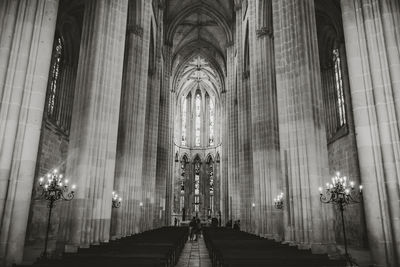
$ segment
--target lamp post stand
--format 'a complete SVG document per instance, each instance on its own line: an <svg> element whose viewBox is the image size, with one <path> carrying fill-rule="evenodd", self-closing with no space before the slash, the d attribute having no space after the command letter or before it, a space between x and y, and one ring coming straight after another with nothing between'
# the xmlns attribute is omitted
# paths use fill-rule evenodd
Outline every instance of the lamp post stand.
<svg viewBox="0 0 400 267"><path fill-rule="evenodd" d="M57 169L55 169L51 173L46 174L47 180L44 184L44 177L39 178L39 184L42 191L41 198L43 198L48 202L47 206L49 210L48 215L46 233L45 239L44 250L41 255L41 259L47 259L48 255L47 251L48 243L48 239L51 226L51 219L52 211L55 206L55 202L59 200L69 201L73 199L74 195L75 185L72 185L70 192L67 179L63 179L63 175L58 173Z"/></svg>
<svg viewBox="0 0 400 267"><path fill-rule="evenodd" d="M357 195L354 189L354 182L352 181L349 182L346 176L341 177L339 171L332 179L332 183L327 183L325 190L321 187L319 187L320 195L320 200L322 203L329 204L337 205L339 209L341 216L342 229L345 249L345 258L347 266L358 266L352 259L348 251L346 231L345 227L344 214L344 210L345 206L357 203L360 203L362 194L362 185L359 186L359 194Z"/></svg>

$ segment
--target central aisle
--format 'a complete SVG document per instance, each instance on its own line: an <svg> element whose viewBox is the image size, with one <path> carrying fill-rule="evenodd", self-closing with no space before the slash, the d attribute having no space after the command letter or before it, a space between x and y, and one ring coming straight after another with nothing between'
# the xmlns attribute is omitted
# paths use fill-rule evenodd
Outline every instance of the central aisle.
<svg viewBox="0 0 400 267"><path fill-rule="evenodd" d="M187 241L178 261L176 267L210 267L212 266L206 246L203 237L200 237L198 241Z"/></svg>

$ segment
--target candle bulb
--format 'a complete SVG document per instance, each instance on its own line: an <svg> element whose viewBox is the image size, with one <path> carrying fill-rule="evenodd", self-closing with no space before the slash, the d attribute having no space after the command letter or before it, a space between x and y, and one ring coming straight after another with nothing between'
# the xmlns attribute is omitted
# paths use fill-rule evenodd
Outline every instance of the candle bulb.
<svg viewBox="0 0 400 267"><path fill-rule="evenodd" d="M76 186L74 183L71 188L73 192L75 190Z"/></svg>
<svg viewBox="0 0 400 267"><path fill-rule="evenodd" d="M351 188L354 188L354 182L352 180L350 183Z"/></svg>
<svg viewBox="0 0 400 267"><path fill-rule="evenodd" d="M359 187L359 191L362 192L363 186L361 184Z"/></svg>
<svg viewBox="0 0 400 267"><path fill-rule="evenodd" d="M321 195L323 191L322 187L319 187L319 191ZM327 188L328 186L330 184L327 184Z"/></svg>
<svg viewBox="0 0 400 267"><path fill-rule="evenodd" d="M123 201L122 200L122 198L119 198L119 202Z"/></svg>

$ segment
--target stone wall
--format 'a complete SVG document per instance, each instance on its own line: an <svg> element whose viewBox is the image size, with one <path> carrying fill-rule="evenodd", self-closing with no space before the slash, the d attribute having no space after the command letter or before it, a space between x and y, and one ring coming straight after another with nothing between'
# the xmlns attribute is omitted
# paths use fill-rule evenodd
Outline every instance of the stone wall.
<svg viewBox="0 0 400 267"><path fill-rule="evenodd" d="M61 173L65 173L65 163L67 158L68 146L68 137L61 133L49 122L44 122L42 126L35 176L32 195L32 199L29 216L26 237L24 255L24 259L29 261L34 260L37 255L43 250L48 214L47 203L40 198L41 191L39 190L38 181L39 177L44 176L46 173L54 168L58 168ZM54 247L59 227L59 209L56 205L52 212L51 226L49 234L49 250L54 249Z"/></svg>

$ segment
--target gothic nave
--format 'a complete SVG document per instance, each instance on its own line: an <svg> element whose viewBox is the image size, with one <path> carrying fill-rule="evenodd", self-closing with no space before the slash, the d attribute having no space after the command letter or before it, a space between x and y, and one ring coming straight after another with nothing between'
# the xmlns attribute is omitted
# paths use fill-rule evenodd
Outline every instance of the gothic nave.
<svg viewBox="0 0 400 267"><path fill-rule="evenodd" d="M73 253L92 246L122 240L168 226L187 226L195 216L205 228L204 238L213 238L224 234L207 229L215 221L218 228L240 226L240 237L262 237L273 246L289 246L338 259L346 255L360 266L400 267L400 0L47 0L0 0L0 266L31 264L45 251L48 258L58 258L65 253ZM196 249L206 249L202 242Z"/></svg>

